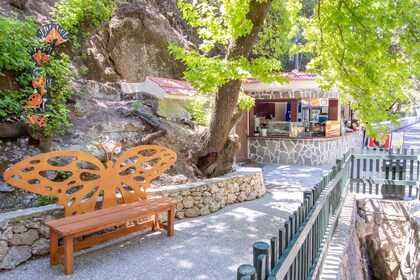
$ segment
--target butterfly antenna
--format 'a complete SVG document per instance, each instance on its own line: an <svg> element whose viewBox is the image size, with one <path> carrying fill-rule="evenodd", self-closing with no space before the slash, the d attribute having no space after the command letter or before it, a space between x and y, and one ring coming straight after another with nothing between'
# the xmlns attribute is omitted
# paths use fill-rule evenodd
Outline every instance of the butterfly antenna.
<svg viewBox="0 0 420 280"><path fill-rule="evenodd" d="M106 160L107 161L109 161L108 153L105 148L104 148L102 144L99 144L98 143L97 148L103 150L105 154Z"/></svg>
<svg viewBox="0 0 420 280"><path fill-rule="evenodd" d="M110 160L112 161L114 153L116 149L122 146L120 142L118 142L113 149L111 153L111 157L110 155L111 159Z"/></svg>

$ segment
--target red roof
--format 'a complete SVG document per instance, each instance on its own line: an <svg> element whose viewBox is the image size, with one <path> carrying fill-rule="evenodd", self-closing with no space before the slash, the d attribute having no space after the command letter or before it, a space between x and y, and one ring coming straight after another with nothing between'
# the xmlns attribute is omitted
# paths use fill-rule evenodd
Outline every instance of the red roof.
<svg viewBox="0 0 420 280"><path fill-rule="evenodd" d="M282 73L282 76L284 76L288 77L292 80L314 80L317 78L318 74L314 73L300 72L296 70L291 71L293 72L286 72Z"/></svg>
<svg viewBox="0 0 420 280"><path fill-rule="evenodd" d="M318 74L314 73L300 72L296 70L291 71L293 72L285 72L280 75L284 77L289 77L291 81L307 80L305 81L311 80L315 80L318 76ZM245 84L258 83L261 81L251 78L247 78L244 82Z"/></svg>
<svg viewBox="0 0 420 280"><path fill-rule="evenodd" d="M190 82L165 78L147 76L147 78L155 83L167 93L165 94L180 96L192 96L198 94L198 92L194 90Z"/></svg>

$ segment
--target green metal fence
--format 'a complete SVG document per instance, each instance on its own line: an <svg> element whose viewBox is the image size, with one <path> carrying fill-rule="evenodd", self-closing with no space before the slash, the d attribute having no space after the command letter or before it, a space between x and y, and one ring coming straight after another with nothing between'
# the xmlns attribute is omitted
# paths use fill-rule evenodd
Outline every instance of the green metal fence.
<svg viewBox="0 0 420 280"><path fill-rule="evenodd" d="M419 177L420 173L420 150L401 150L395 151L391 149L386 151L380 150L370 150L348 151L332 170L326 174L322 180L310 191L304 192L304 201L279 230L278 236L271 237L270 244L263 242L255 242L253 246L253 265L246 264L239 267L237 273L237 280L251 280L318 279L322 265L337 223L337 219L343 206L344 199L348 191L355 193L360 193L372 195L381 195L385 198L403 199L414 198L420 199Z"/></svg>
<svg viewBox="0 0 420 280"><path fill-rule="evenodd" d="M284 222L284 226L279 229L278 236L271 237L270 244L263 242L256 242L253 247L254 259L253 265L242 265L238 268L237 275L237 280L253 279L258 280L273 279L299 279L316 278L321 267L336 225L338 216L341 211L347 188L346 187L349 181L350 167L350 152L347 152L342 159L337 161L337 165L329 172L325 174L323 179L310 191L304 192L304 201L294 213L289 216L289 220Z"/></svg>
<svg viewBox="0 0 420 280"><path fill-rule="evenodd" d="M419 170L420 150L391 150L364 150L352 151L351 160L351 177L350 192L359 194L380 195L384 198L389 199L420 199L419 183Z"/></svg>

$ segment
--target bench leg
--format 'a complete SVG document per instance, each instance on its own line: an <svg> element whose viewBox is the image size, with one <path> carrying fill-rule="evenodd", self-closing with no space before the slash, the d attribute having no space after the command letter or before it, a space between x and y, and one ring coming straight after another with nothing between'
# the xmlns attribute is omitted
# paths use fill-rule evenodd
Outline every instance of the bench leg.
<svg viewBox="0 0 420 280"><path fill-rule="evenodd" d="M58 249L58 233L50 229L50 264L53 265L59 264L58 263L57 257Z"/></svg>
<svg viewBox="0 0 420 280"><path fill-rule="evenodd" d="M66 275L69 275L74 273L74 267L73 248L73 237L71 236L65 236L64 239L64 271Z"/></svg>
<svg viewBox="0 0 420 280"><path fill-rule="evenodd" d="M167 217L168 221L167 236L174 236L174 226L175 210L173 205L168 211Z"/></svg>
<svg viewBox="0 0 420 280"><path fill-rule="evenodd" d="M153 216L153 224L152 231L155 231L159 229L159 220L158 213L155 213Z"/></svg>

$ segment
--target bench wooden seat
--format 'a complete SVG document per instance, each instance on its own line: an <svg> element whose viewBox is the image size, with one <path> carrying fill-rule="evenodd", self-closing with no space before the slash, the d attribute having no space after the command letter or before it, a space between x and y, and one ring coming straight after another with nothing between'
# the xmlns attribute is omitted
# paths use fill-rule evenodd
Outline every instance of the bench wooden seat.
<svg viewBox="0 0 420 280"><path fill-rule="evenodd" d="M125 204L84 214L51 221L44 224L50 228L50 263L53 265L60 263L64 266L65 275L73 274L74 268L73 252L81 249L135 232L146 228L150 228L154 231L160 228L167 230L167 236L174 236L174 208L178 201L165 198L156 198L154 199L144 200L129 204ZM124 226L113 231L94 236L78 241L77 238L88 234L95 233L115 226ZM158 213L167 212L167 223L161 223L158 218ZM63 236L63 245L59 247L59 238ZM152 216L151 220L139 222L139 220L150 217Z"/></svg>
<svg viewBox="0 0 420 280"><path fill-rule="evenodd" d="M144 229L150 228L154 231L161 228L166 230L168 236L174 236L174 212L177 201L165 198L155 198L147 200L146 191L150 186L150 182L172 166L176 159L176 153L169 149L155 145L148 145L135 147L125 152L114 162L113 157L114 151L122 145L117 144L110 154L101 144L97 146L105 152L106 162L102 162L90 154L78 151L59 151L42 154L24 160L10 167L3 175L5 181L13 186L44 195L56 197L58 205L64 206L64 218L44 223L50 228L50 261L52 265L60 263L64 266L65 275L72 274L74 270L73 252L99 243ZM160 222L158 215L167 212L167 223ZM62 237L63 245L58 243Z"/></svg>

